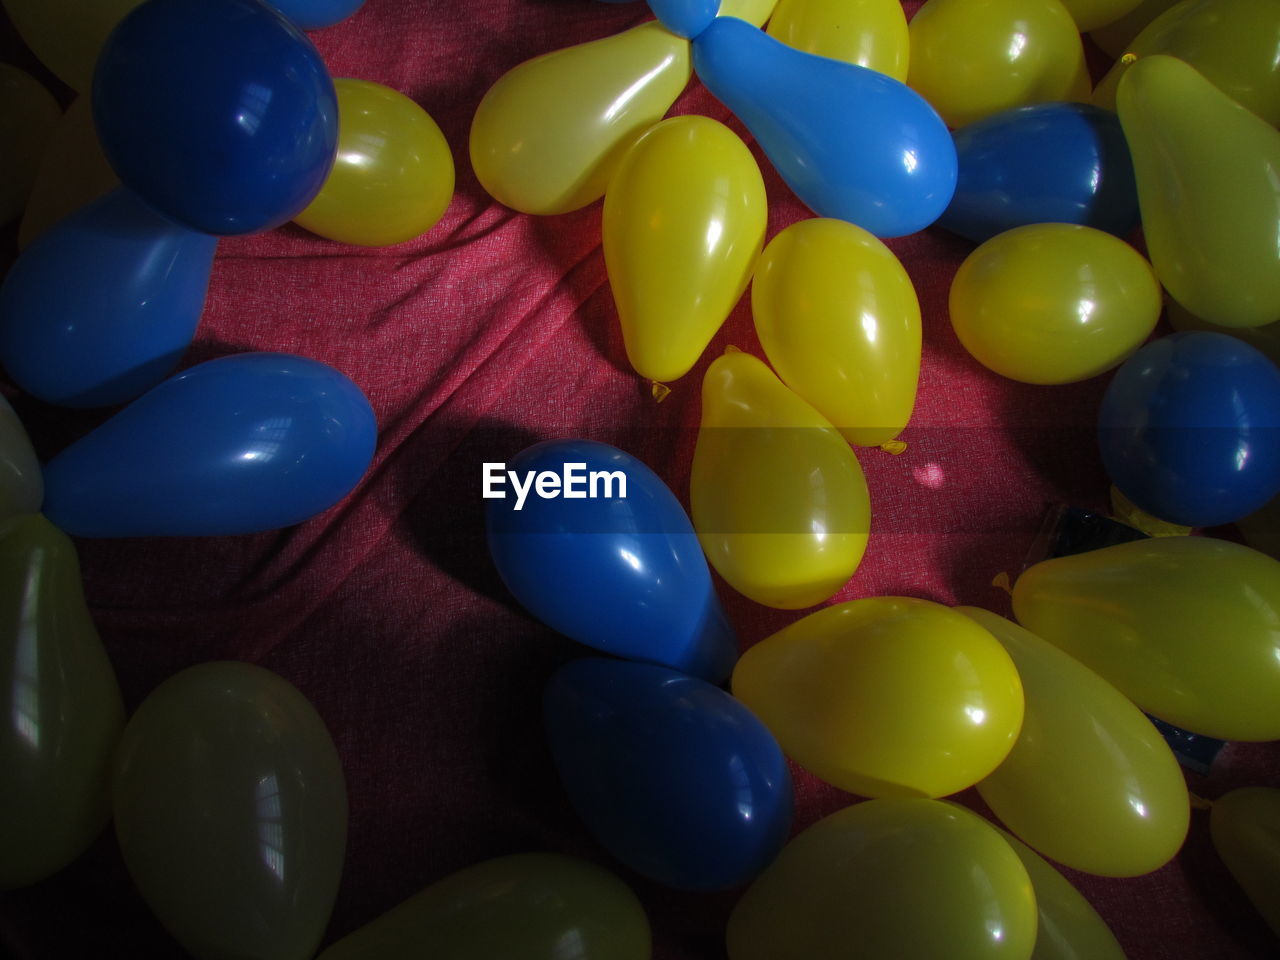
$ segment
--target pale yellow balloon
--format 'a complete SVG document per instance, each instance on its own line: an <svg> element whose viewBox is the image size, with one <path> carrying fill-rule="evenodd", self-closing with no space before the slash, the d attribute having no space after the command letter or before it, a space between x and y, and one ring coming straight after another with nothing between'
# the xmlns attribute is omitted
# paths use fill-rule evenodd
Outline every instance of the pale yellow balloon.
<svg viewBox="0 0 1280 960"><path fill-rule="evenodd" d="M1189 822L1189 800L1184 779L1172 752L1153 724L1120 692L1087 667L1015 623L979 608L961 607L957 609L991 632L1012 658L1024 686L1025 712L1020 736L1004 762L977 787L984 800L1011 831L1042 854L1075 869L1106 876L1127 877L1149 873L1175 857L1185 838Z"/></svg>
<svg viewBox="0 0 1280 960"><path fill-rule="evenodd" d="M0 63L0 224L7 224L22 212L34 182L49 140L61 116L61 111L55 99L34 77L12 65Z"/></svg>
<svg viewBox="0 0 1280 960"><path fill-rule="evenodd" d="M902 82L906 82L909 57L908 25L900 0L779 0L768 27L768 33L777 39L800 50L876 70Z"/></svg>
<svg viewBox="0 0 1280 960"><path fill-rule="evenodd" d="M533 214L557 214L579 209L600 198L623 155L640 135L659 121L687 85L691 72L690 43L651 21L611 37L578 45L532 59L508 71L487 92L477 108L470 134L471 163L483 187L498 201L518 211Z"/></svg>
<svg viewBox="0 0 1280 960"><path fill-rule="evenodd" d="M1117 94L1118 113L1133 158L1146 245L1156 274L1171 296L1194 315L1221 326L1250 327L1273 323L1280 312L1280 131L1232 100L1189 65L1170 56L1156 55L1140 59L1125 73Z"/></svg>
<svg viewBox="0 0 1280 960"><path fill-rule="evenodd" d="M1138 34L1152 21L1181 0L1143 0L1128 13L1113 22L1090 31L1090 37L1101 49L1113 58L1119 58Z"/></svg>
<svg viewBox="0 0 1280 960"><path fill-rule="evenodd" d="M1060 0L1077 25L1079 31L1089 31L1112 22L1131 12L1140 0Z"/></svg>
<svg viewBox="0 0 1280 960"><path fill-rule="evenodd" d="M783 384L759 359L735 350L717 359L708 369L703 382L702 417L692 466L691 501L693 523L709 561L733 588L759 603L787 610L814 606L834 595L854 573L865 551L870 521L869 495L861 469L849 445L822 415Z"/></svg>
<svg viewBox="0 0 1280 960"><path fill-rule="evenodd" d="M79 92L87 92L91 85L95 65L101 48L114 26L143 0L3 0L3 6L21 37L43 64L69 86Z"/></svg>
<svg viewBox="0 0 1280 960"><path fill-rule="evenodd" d="M722 0L719 10L718 15L733 17L744 20L758 27L763 26L773 13L778 0Z"/></svg>

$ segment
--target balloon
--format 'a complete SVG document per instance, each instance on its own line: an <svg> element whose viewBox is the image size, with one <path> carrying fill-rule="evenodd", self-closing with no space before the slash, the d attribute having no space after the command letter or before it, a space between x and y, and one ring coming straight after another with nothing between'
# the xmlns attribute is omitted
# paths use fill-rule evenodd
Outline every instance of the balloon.
<svg viewBox="0 0 1280 960"><path fill-rule="evenodd" d="M963 127L997 113L1019 106L1063 100L1088 100L1090 85L1080 35L1069 13L1055 0L926 0L911 21L909 86L923 96L951 127Z"/></svg>
<svg viewBox="0 0 1280 960"><path fill-rule="evenodd" d="M902 82L906 81L908 60L908 26L902 5L896 0L780 0L768 25L768 34L794 48L817 55L845 61L880 72Z"/></svg>
<svg viewBox="0 0 1280 960"><path fill-rule="evenodd" d="M5 10L25 43L43 64L61 80L77 92L89 90L99 52L112 29L129 12L140 4L141 0L2 0Z"/></svg>
<svg viewBox="0 0 1280 960"><path fill-rule="evenodd" d="M791 782L784 756L769 731L741 703L711 684L656 665L592 658L568 663L551 678L544 695L544 717L556 766L572 803L594 837L617 859L640 874L676 889L705 891L734 888L749 881L773 860L789 836L792 810Z"/></svg>
<svg viewBox="0 0 1280 960"><path fill-rule="evenodd" d="M732 587L757 602L782 609L799 609L822 603L840 590L857 569L866 548L870 519L869 497L863 473L848 444L821 414L781 383L762 361L742 352L729 352L712 363L704 377L701 420L690 478L693 523L709 561Z"/></svg>
<svg viewBox="0 0 1280 960"><path fill-rule="evenodd" d="M1241 545L1203 537L1167 537L1139 541L1042 562L1029 568L1014 585L1013 602L1017 621L1100 674L1143 710L1185 730L1225 740L1258 741L1280 739L1280 562Z"/></svg>
<svg viewBox="0 0 1280 960"><path fill-rule="evenodd" d="M1092 378L1118 365L1137 350L1154 329L1161 313L1162 293L1148 261L1127 244L1108 233L1075 224L1043 223L1018 227L992 237L966 258L953 280L948 301L952 326L967 351L986 367L1011 379L1034 384L1061 384Z"/></svg>
<svg viewBox="0 0 1280 960"><path fill-rule="evenodd" d="M389 245L419 237L441 219L453 197L454 167L448 144L434 120L416 103L393 89L367 81L343 78L334 80L339 110L338 150L334 167L316 197L295 219L298 224L316 234L339 242L371 246Z"/></svg>
<svg viewBox="0 0 1280 960"><path fill-rule="evenodd" d="M649 7L665 28L680 37L689 38L696 36L706 29L716 15L720 5L720 0L648 0Z"/></svg>
<svg viewBox="0 0 1280 960"><path fill-rule="evenodd" d="M1177 855L1189 828L1189 800L1182 773L1168 745L1148 718L1104 679L1048 642L1004 618L977 608L961 606L958 610L991 632L1013 659L1025 691L1025 714L1020 736L1004 762L976 787L986 803L1013 833L1047 857L1074 869L1111 877L1139 876L1157 869Z"/></svg>
<svg viewBox="0 0 1280 960"><path fill-rule="evenodd" d="M1258 327L1223 327L1203 320L1190 313L1175 301L1167 299L1165 315L1173 329L1180 332L1191 331L1213 332L1232 336L1254 347L1264 354L1274 363L1280 366L1280 317L1276 322Z"/></svg>
<svg viewBox="0 0 1280 960"><path fill-rule="evenodd" d="M1182 0L1141 0L1141 2L1128 13L1111 23L1090 31L1090 36L1097 46L1114 59L1121 57L1135 38L1152 20Z"/></svg>
<svg viewBox="0 0 1280 960"><path fill-rule="evenodd" d="M87 96L79 96L68 108L52 132L21 221L18 237L19 249L25 248L38 236L67 216L119 186L119 181L103 153L94 128L90 104Z"/></svg>
<svg viewBox="0 0 1280 960"><path fill-rule="evenodd" d="M745 291L765 237L767 201L764 183L754 157L735 133L716 121L703 116L682 116L663 121L639 139L619 166L606 195L602 222L603 250L629 360L639 375L655 381L676 380L690 370Z"/></svg>
<svg viewBox="0 0 1280 960"><path fill-rule="evenodd" d="M41 469L27 433L9 402L0 395L0 526L13 517L40 511L44 496L43 479Z"/></svg>
<svg viewBox="0 0 1280 960"><path fill-rule="evenodd" d="M1265 505L1280 489L1280 370L1258 350L1227 334L1192 332L1173 334L1146 345L1121 367L1104 394L1099 419L1099 438L1104 468L1118 489L1139 508L1160 519L1192 527L1231 523Z"/></svg>
<svg viewBox="0 0 1280 960"><path fill-rule="evenodd" d="M5 788L0 793L0 891L25 886L50 876L79 856L96 838L108 820L112 761L124 722L123 702L112 666L100 642L84 598L76 552L69 539L38 514L9 519L0 530L0 691L6 726L0 734L0 763L5 771Z"/></svg>
<svg viewBox="0 0 1280 960"><path fill-rule="evenodd" d="M638 460L611 446L586 440L554 440L531 445L505 465L505 477L513 476L532 495L522 501L499 480L484 495L493 497L487 512L488 544L493 561L507 587L533 615L560 633L611 655L658 663L718 684L728 676L737 654L737 641L720 607L697 537L678 501L658 476ZM560 486L575 493L573 497L559 497ZM536 491L529 487L541 475L544 479ZM551 483L549 474L569 478Z"/></svg>
<svg viewBox="0 0 1280 960"><path fill-rule="evenodd" d="M955 132L959 169L955 197L937 224L978 243L1015 227L1039 223L1075 223L1124 237L1139 225L1138 198L1131 157L1120 124L1114 113L1081 103L1049 103L1003 110Z"/></svg>
<svg viewBox="0 0 1280 960"><path fill-rule="evenodd" d="M449 875L327 948L318 960L403 960L407 957L447 957L451 960L540 960L563 956L595 960L650 960L650 929L643 908L629 888L615 876L586 861L550 853L526 853L489 860Z"/></svg>
<svg viewBox="0 0 1280 960"><path fill-rule="evenodd" d="M104 151L122 182L162 213L200 231L216 234L244 234L276 227L302 212L322 185L334 160L338 125L334 87L312 43L279 13L255 0L149 0L122 21L102 49L93 89L93 114Z"/></svg>
<svg viewBox="0 0 1280 960"><path fill-rule="evenodd" d="M784 382L812 405L854 445L878 446L894 438L906 425L914 406L921 354L920 308L910 279L893 252L865 230L841 220L813 219L798 221L774 237L758 262L752 289L752 306L756 331L768 359Z"/></svg>
<svg viewBox="0 0 1280 960"><path fill-rule="evenodd" d="M1272 125L1280 124L1280 5L1249 0L1186 0L1156 18L1126 47L1126 52L1136 58L1165 53L1190 65L1218 89ZM1093 102L1108 109L1115 109L1117 86L1133 61L1127 57L1113 66L1094 91Z"/></svg>
<svg viewBox="0 0 1280 960"><path fill-rule="evenodd" d="M741 19L750 23L755 26L760 27L771 17L779 0L721 0L718 15L722 17L731 17Z"/></svg>
<svg viewBox="0 0 1280 960"><path fill-rule="evenodd" d="M1153 266L1166 289L1184 308L1209 322L1232 327L1252 327L1274 322L1280 315L1280 191L1280 132L1230 99L1189 66L1171 57L1156 55L1143 58L1127 71L1117 93L1117 109L1133 156L1146 243Z"/></svg>
<svg viewBox="0 0 1280 960"><path fill-rule="evenodd" d="M334 25L352 16L363 6L364 0L264 0L303 30L315 30Z"/></svg>
<svg viewBox="0 0 1280 960"><path fill-rule="evenodd" d="M301 357L272 353L249 353L209 360L170 378L54 457L45 467L45 515L68 534L85 537L225 535L263 531L299 523L342 499L359 482L372 457L377 427L367 399L355 384L327 365Z"/></svg>
<svg viewBox="0 0 1280 960"><path fill-rule="evenodd" d="M1280 935L1280 806L1280 790L1254 786L1235 789L1214 801L1210 812L1210 828L1213 845L1239 885L1270 927Z"/></svg>
<svg viewBox="0 0 1280 960"><path fill-rule="evenodd" d="M1273 499L1261 509L1237 521L1237 525L1246 544L1274 558L1280 559L1280 496Z"/></svg>
<svg viewBox="0 0 1280 960"><path fill-rule="evenodd" d="M660 120L686 86L691 75L688 42L668 32L659 23L647 22L618 35L556 51L522 63L499 78L477 107L470 134L470 159L481 184L496 200L518 211L531 214L559 214L579 209L600 198L621 158L640 135Z"/></svg>
<svg viewBox="0 0 1280 960"><path fill-rule="evenodd" d="M1018 736L1023 714L1023 692L1012 660L989 633L969 619L939 604L911 598L877 597L838 604L813 613L754 645L743 656L733 674L733 692L766 723L788 756L830 784L859 795L878 797L940 797L959 791L988 776L1008 754Z"/></svg>
<svg viewBox="0 0 1280 960"><path fill-rule="evenodd" d="M128 190L118 189L53 226L20 256L0 288L0 359L12 379L27 392L48 403L74 407L106 406L131 400L162 381L176 367L195 334L205 302L217 239L173 223L155 213Z"/></svg>
<svg viewBox="0 0 1280 960"><path fill-rule="evenodd" d="M61 115L57 102L43 86L26 72L8 64L0 63L0 154L4 175L0 183L0 224L7 224L21 213L34 183L44 151Z"/></svg>
<svg viewBox="0 0 1280 960"><path fill-rule="evenodd" d="M693 41L694 67L703 84L744 122L793 192L819 216L846 219L883 238L915 233L935 221L950 201L955 186L956 168L954 144L934 110L903 84L876 71L798 51L739 20L721 16Z"/></svg>
<svg viewBox="0 0 1280 960"><path fill-rule="evenodd" d="M746 892L730 916L727 938L729 960L841 960L854 956L877 960L1027 960L1036 940L1036 905L1027 872L998 832L975 814L953 804L924 799L864 801L824 818L797 836Z"/></svg>
<svg viewBox="0 0 1280 960"><path fill-rule="evenodd" d="M315 954L329 917L343 865L347 826L347 803L343 773L334 744L316 710L296 688L272 672L247 663L210 661L179 672L154 689L127 723L115 768L114 807L117 835L126 866L143 898L164 926L195 960L252 956L307 960Z"/></svg>
<svg viewBox="0 0 1280 960"><path fill-rule="evenodd" d="M1128 14L1138 5L1139 0L1061 0L1062 5L1067 9L1080 31L1089 31L1113 22L1119 18Z"/></svg>

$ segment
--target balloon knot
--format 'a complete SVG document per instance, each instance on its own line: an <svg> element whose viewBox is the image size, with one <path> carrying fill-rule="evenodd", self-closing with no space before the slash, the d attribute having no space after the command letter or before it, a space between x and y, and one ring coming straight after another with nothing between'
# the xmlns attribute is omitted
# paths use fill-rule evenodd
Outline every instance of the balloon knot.
<svg viewBox="0 0 1280 960"><path fill-rule="evenodd" d="M880 449L887 453L895 456L900 455L908 449L908 445L905 441L895 439L887 441L880 445Z"/></svg>
<svg viewBox="0 0 1280 960"><path fill-rule="evenodd" d="M1169 537L1190 535L1192 527L1179 525L1160 519L1144 511L1125 496L1114 484L1110 491L1112 511L1117 520L1152 537Z"/></svg>
<svg viewBox="0 0 1280 960"><path fill-rule="evenodd" d="M1189 793L1190 807L1195 810L1210 810L1213 805L1212 801L1199 796L1193 793Z"/></svg>
<svg viewBox="0 0 1280 960"><path fill-rule="evenodd" d="M1011 585L1011 578L1007 572L999 572L993 579L991 583L992 586L1002 590L1011 595L1013 592Z"/></svg>
<svg viewBox="0 0 1280 960"><path fill-rule="evenodd" d="M666 399L671 394L671 387L658 381L651 381L651 393L654 400L659 403Z"/></svg>
<svg viewBox="0 0 1280 960"><path fill-rule="evenodd" d="M728 355L740 353L743 351L739 348L731 344L726 346L724 351L724 355Z"/></svg>
<svg viewBox="0 0 1280 960"><path fill-rule="evenodd" d="M1128 52L1119 57L1119 62L1123 65L1127 66L1132 64L1140 58L1136 53Z"/></svg>

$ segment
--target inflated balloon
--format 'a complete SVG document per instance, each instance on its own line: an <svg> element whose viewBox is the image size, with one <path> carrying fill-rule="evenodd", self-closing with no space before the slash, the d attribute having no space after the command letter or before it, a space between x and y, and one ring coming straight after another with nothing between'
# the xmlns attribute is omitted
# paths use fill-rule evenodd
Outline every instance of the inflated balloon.
<svg viewBox="0 0 1280 960"><path fill-rule="evenodd" d="M1087 104L1059 102L1020 107L994 114L954 132L959 170L955 197L937 224L979 243L1007 229L1038 223L1076 223L1125 237L1140 223L1132 159L1116 114Z"/></svg>
<svg viewBox="0 0 1280 960"><path fill-rule="evenodd" d="M298 224L319 235L343 243L376 246L399 243L420 236L437 223L452 200L455 179L452 153L438 125L418 104L391 88L367 81L344 78L334 80L339 110L338 150L334 166L319 193L295 219Z"/></svg>
<svg viewBox="0 0 1280 960"><path fill-rule="evenodd" d="M302 33L277 12L256 0L149 0L122 20L102 49L93 87L93 112L103 150L122 182L162 213L197 230L215 234L244 234L276 227L300 213L320 189L334 160L338 123L333 84L316 49Z"/></svg>
<svg viewBox="0 0 1280 960"><path fill-rule="evenodd" d="M759 603L788 610L818 605L839 591L855 571L865 551L870 523L869 495L862 471L849 445L823 416L779 381L762 361L736 350L713 361L704 376L701 419L692 466L690 500L694 525L709 561L732 587Z"/></svg>
<svg viewBox="0 0 1280 960"><path fill-rule="evenodd" d="M486 466L485 496L492 498L487 514L488 544L493 561L507 587L533 615L564 635L612 655L662 664L718 684L727 677L737 656L737 640L720 607L702 551L687 515L667 486L644 464L613 446L584 440L554 440L531 445L505 465Z"/></svg>
<svg viewBox="0 0 1280 960"><path fill-rule="evenodd" d="M791 782L784 756L770 733L743 704L713 685L657 665L593 658L571 662L551 677L544 695L544 715L553 758L569 798L592 834L616 859L643 875L676 889L703 891L734 888L752 880L774 858L789 836L792 810Z"/></svg>
<svg viewBox="0 0 1280 960"><path fill-rule="evenodd" d="M44 496L42 471L26 431L9 402L0 396L0 525L13 517L40 511Z"/></svg>
<svg viewBox="0 0 1280 960"><path fill-rule="evenodd" d="M1225 94L1273 125L1280 124L1280 5L1249 0L1185 0L1155 19L1125 49L1134 58L1166 53L1190 65ZM1118 83L1133 61L1128 55L1116 63L1094 91L1094 103L1114 110Z"/></svg>
<svg viewBox="0 0 1280 960"><path fill-rule="evenodd" d="M1189 825L1189 800L1182 773L1170 749L1153 724L1125 696L1091 670L1046 641L1002 617L977 608L962 607L957 609L991 632L1010 655L1022 681L1025 697L1025 714L1020 736L1004 762L976 787L986 803L1012 832L1042 854L1073 869L1113 877L1139 876L1157 869L1178 854Z"/></svg>
<svg viewBox="0 0 1280 960"><path fill-rule="evenodd" d="M1212 842L1219 855L1257 910L1276 933L1280 936L1280 790L1266 787L1246 787L1233 790L1214 801L1210 812L1210 827Z"/></svg>
<svg viewBox="0 0 1280 960"><path fill-rule="evenodd" d="M342 499L360 480L371 459L376 441L376 423L367 399L356 385L334 368L307 358L275 353L249 353L209 360L170 378L54 457L45 467L45 515L68 534L87 537L224 535L264 531L299 523Z"/></svg>
<svg viewBox="0 0 1280 960"><path fill-rule="evenodd" d="M1165 317L1175 331L1196 331L1211 332L1229 335L1244 341L1262 352L1274 363L1280 366L1280 317L1276 322L1258 327L1225 327L1207 322L1192 314L1175 301L1168 299L1166 303Z"/></svg>
<svg viewBox="0 0 1280 960"><path fill-rule="evenodd" d="M1234 337L1214 332L1174 333L1144 346L1119 369L1104 395L1099 416L1099 439L1103 464L1114 485L1133 503L1156 518L1192 527L1230 523L1260 508L1280 491L1280 370L1257 349Z"/></svg>
<svg viewBox="0 0 1280 960"><path fill-rule="evenodd" d="M244 662L209 662L188 668L157 686L138 708L125 728L115 766L114 807L116 831L124 861L144 901L187 953L198 960L257 956L296 960L313 958L328 921L344 860L347 820L346 786L337 752L321 718L300 691L276 674Z"/></svg>
<svg viewBox="0 0 1280 960"><path fill-rule="evenodd" d="M140 4L141 0L11 0L2 0L5 10L25 43L42 63L62 81L78 92L87 92L91 84L95 65L104 42L115 25L129 12Z"/></svg>
<svg viewBox="0 0 1280 960"><path fill-rule="evenodd" d="M737 903L727 926L729 960L840 960L853 956L902 960L1028 960L1036 938L1036 905L1028 873L997 830L964 808L932 799L864 801L824 818L794 838Z"/></svg>
<svg viewBox="0 0 1280 960"><path fill-rule="evenodd" d="M557 214L579 209L600 198L621 158L640 135L661 119L687 85L691 72L688 42L650 21L615 36L556 51L522 63L499 78L477 107L470 134L470 159L481 184L496 200L518 211L531 214Z"/></svg>
<svg viewBox="0 0 1280 960"><path fill-rule="evenodd" d="M297 26L304 30L315 30L334 25L352 16L363 6L364 0L263 0L283 14Z"/></svg>
<svg viewBox="0 0 1280 960"><path fill-rule="evenodd" d="M952 282L949 298L950 323L967 351L986 367L1011 379L1034 384L1059 384L1088 379L1115 367L1136 351L1154 329L1162 308L1162 291L1148 262L1130 246L1110 234L1076 224L1042 223L1013 228L986 241L965 259Z"/></svg>
<svg viewBox="0 0 1280 960"><path fill-rule="evenodd" d="M733 692L766 723L788 755L828 783L865 797L938 797L957 792L988 776L1011 751L1023 719L1023 693L1014 665L997 640L970 619L936 603L910 598L878 597L843 603L812 613L748 649L733 674Z"/></svg>
<svg viewBox="0 0 1280 960"><path fill-rule="evenodd" d="M745 291L764 240L767 217L767 199L761 172L749 149L735 133L713 119L694 115L665 119L639 139L621 162L606 194L602 223L604 256L630 362L639 375L658 382L676 380L689 371Z"/></svg>
<svg viewBox="0 0 1280 960"><path fill-rule="evenodd" d="M1141 0L1060 0L1082 33L1109 24L1132 12Z"/></svg>
<svg viewBox="0 0 1280 960"><path fill-rule="evenodd" d="M85 601L75 549L69 539L38 514L7 520L0 529L0 705L7 721L0 733L0 763L5 771L5 788L0 793L0 890L27 885L50 876L79 856L101 832L109 817L112 762L124 722L123 702L113 669L99 639Z"/></svg>
<svg viewBox="0 0 1280 960"><path fill-rule="evenodd" d="M849 220L880 237L895 237L919 231L936 220L951 200L956 180L955 146L937 113L907 86L877 71L796 50L738 19L720 16L693 43L694 65L699 78L747 127L793 192L819 216Z"/></svg>
<svg viewBox="0 0 1280 960"><path fill-rule="evenodd" d="M60 220L119 186L119 181L103 153L94 128L91 108L87 96L80 96L68 107L51 134L19 227L18 242L20 250Z"/></svg>
<svg viewBox="0 0 1280 960"><path fill-rule="evenodd" d="M879 446L896 437L910 418L916 395L921 352L920 308L911 280L893 252L867 231L841 220L811 219L792 224L772 239L757 264L751 295L755 328L768 359L785 383L813 406L854 445Z"/></svg>
<svg viewBox="0 0 1280 960"><path fill-rule="evenodd" d="M1168 292L1187 310L1209 322L1232 327L1261 326L1280 318L1280 191L1280 132L1221 92L1193 68L1167 55L1140 58L1126 73L1117 93L1117 109L1133 156L1146 243L1155 271Z"/></svg>
<svg viewBox="0 0 1280 960"><path fill-rule="evenodd" d="M907 83L937 109L949 126L959 128L1013 107L1063 100L1088 100L1090 85L1081 39L1073 19L1058 0L926 0L910 23L910 67Z"/></svg>
<svg viewBox="0 0 1280 960"><path fill-rule="evenodd" d="M716 15L720 6L720 0L648 0L648 5L658 20L670 31L680 37L691 38L696 36L706 29Z"/></svg>
<svg viewBox="0 0 1280 960"><path fill-rule="evenodd" d="M817 55L845 61L878 71L902 82L906 81L908 61L908 27L902 4L897 0L780 0L767 26L770 35L792 47Z"/></svg>
<svg viewBox="0 0 1280 960"><path fill-rule="evenodd" d="M565 955L566 944L573 944L571 956L601 960L651 960L651 935L643 908L631 890L616 876L586 861L551 853L525 853L488 860L445 877L326 949L318 960L403 960L407 957L447 957L451 960L494 960L498 958L551 958Z"/></svg>
<svg viewBox="0 0 1280 960"><path fill-rule="evenodd" d="M770 18L776 7L778 0L721 0L718 15L724 17L732 17L741 19L750 23L755 26L760 27Z"/></svg>
<svg viewBox="0 0 1280 960"><path fill-rule="evenodd" d="M47 403L76 407L106 406L131 400L159 383L176 367L195 333L205 303L217 238L190 230L158 215L123 187L66 218L36 240L17 260L0 288L0 359L9 375L23 389Z"/></svg>
<svg viewBox="0 0 1280 960"><path fill-rule="evenodd" d="M1237 521L1237 525L1244 540L1249 546L1274 558L1280 559L1280 497L1276 497L1259 510Z"/></svg>
<svg viewBox="0 0 1280 960"><path fill-rule="evenodd" d="M1137 35L1153 20L1182 0L1141 0L1141 2L1128 13L1113 22L1090 31L1090 37L1101 49L1114 59L1120 58Z"/></svg>
<svg viewBox="0 0 1280 960"><path fill-rule="evenodd" d="M1098 673L1145 711L1183 729L1224 740L1280 740L1280 562L1242 545L1203 537L1167 537L1139 541L1042 562L1029 568L1014 585L1013 604L1018 621Z"/></svg>
<svg viewBox="0 0 1280 960"><path fill-rule="evenodd" d="M0 224L7 224L21 213L34 184L44 152L62 113L57 102L40 83L24 71L8 64L0 63L0 169L4 170L0 183Z"/></svg>

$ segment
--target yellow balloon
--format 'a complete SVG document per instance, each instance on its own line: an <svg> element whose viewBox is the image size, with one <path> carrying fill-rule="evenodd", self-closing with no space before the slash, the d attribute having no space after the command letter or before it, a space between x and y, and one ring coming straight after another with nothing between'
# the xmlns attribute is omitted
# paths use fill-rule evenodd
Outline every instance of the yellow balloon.
<svg viewBox="0 0 1280 960"><path fill-rule="evenodd" d="M1139 0L1059 0L1071 16L1080 31L1089 31L1113 22L1119 18L1128 14L1137 6Z"/></svg>
<svg viewBox="0 0 1280 960"><path fill-rule="evenodd" d="M1264 787L1246 787L1231 791L1213 802L1210 815L1211 838L1217 852L1249 899L1271 928L1280 936L1280 790Z"/></svg>
<svg viewBox="0 0 1280 960"><path fill-rule="evenodd" d="M752 306L756 330L767 357L785 383L820 411L852 444L876 447L896 437L908 422L915 402L921 353L920 309L913 285L898 259L879 239L863 229L840 219L806 219L786 228L768 244L758 262L752 289Z"/></svg>
<svg viewBox="0 0 1280 960"><path fill-rule="evenodd" d="M1280 308L1280 131L1233 101L1186 63L1166 55L1140 58L1126 73L1117 93L1118 112L1133 159L1146 244L1156 274L1173 298L1194 315L1223 326L1250 327L1276 322Z"/></svg>
<svg viewBox="0 0 1280 960"><path fill-rule="evenodd" d="M1225 740L1258 741L1280 739L1280 562L1245 546L1205 537L1166 537L1119 545L1035 564L1022 574L1013 590L1013 603L1018 622L1099 673L1143 710L1187 730Z"/></svg>
<svg viewBox="0 0 1280 960"><path fill-rule="evenodd" d="M602 221L603 251L630 363L640 375L657 382L676 380L690 370L744 292L763 243L767 217L767 201L763 180L754 157L739 137L721 123L702 116L680 116L663 121L639 139L621 163L606 195Z"/></svg>
<svg viewBox="0 0 1280 960"><path fill-rule="evenodd" d="M701 422L692 466L691 501L693 523L709 561L733 588L761 604L784 609L797 609L820 604L840 590L856 570L865 550L870 521L869 497L861 468L848 444L818 412L779 381L760 359L734 350L712 362L704 378Z"/></svg>
<svg viewBox="0 0 1280 960"><path fill-rule="evenodd" d="M925 799L864 801L824 818L795 837L744 894L731 915L726 933L729 960L941 960L1028 960L1036 938L1036 905L1028 872L996 829L975 814L954 804Z"/></svg>
<svg viewBox="0 0 1280 960"><path fill-rule="evenodd" d="M21 214L33 185L49 140L61 116L61 111L55 99L39 82L24 71L9 64L0 63L0 171L0 224L6 224Z"/></svg>
<svg viewBox="0 0 1280 960"><path fill-rule="evenodd" d="M1128 877L1150 873L1175 857L1185 838L1189 822L1189 800L1184 778L1170 749L1151 721L1106 680L1046 641L1002 617L977 608L962 607L958 610L991 632L1010 655L1020 675L1025 695L1025 714L1020 736L1004 763L976 787L990 808L1013 833L1044 855L1074 869L1105 876Z"/></svg>
<svg viewBox="0 0 1280 960"><path fill-rule="evenodd" d="M751 647L739 661L732 677L733 693L761 718L789 756L828 783L866 797L940 797L962 790L989 775L1010 752L1023 719L1023 691L1015 668L1007 653L988 631L948 607L920 599L880 597L842 603L813 613Z"/></svg>
<svg viewBox="0 0 1280 960"><path fill-rule="evenodd" d="M1280 366L1280 316L1275 322L1255 327L1225 327L1207 322L1192 314L1175 301L1169 299L1166 304L1166 315L1172 327L1178 331L1189 331L1198 330L1221 333L1236 337L1248 343L1264 353L1276 364Z"/></svg>
<svg viewBox="0 0 1280 960"><path fill-rule="evenodd" d="M496 82L478 105L470 133L470 160L483 187L498 201L518 211L533 214L557 214L579 209L600 198L621 158L640 135L660 120L683 90L691 76L690 44L651 21L614 36L543 55L513 68Z"/></svg>
<svg viewBox="0 0 1280 960"><path fill-rule="evenodd" d="M1090 37L1100 48L1113 58L1120 58L1138 34L1152 21L1181 0L1144 0L1125 15L1110 23L1090 31Z"/></svg>
<svg viewBox="0 0 1280 960"><path fill-rule="evenodd" d="M3 6L24 41L42 63L65 83L78 92L87 92L91 85L95 65L101 48L112 29L129 12L140 4L143 0L3 0Z"/></svg>
<svg viewBox="0 0 1280 960"><path fill-rule="evenodd" d="M1186 62L1227 95L1271 124L1280 124L1280 3L1251 0L1185 0L1153 20L1126 48L1125 53L1140 58L1164 53ZM1131 64L1127 56L1117 62L1094 90L1093 103L1114 111L1118 83Z"/></svg>
<svg viewBox="0 0 1280 960"><path fill-rule="evenodd" d="M54 129L48 143L19 227L18 244L22 249L55 223L119 186L119 181L103 153L95 130L89 98L86 94L72 102Z"/></svg>
<svg viewBox="0 0 1280 960"><path fill-rule="evenodd" d="M910 62L907 84L923 96L951 127L962 127L985 117L1018 106L1061 100L1088 100L1090 85L1081 39L1074 21L1058 0L926 0L910 23Z"/></svg>
<svg viewBox="0 0 1280 960"><path fill-rule="evenodd" d="M449 146L436 123L417 103L395 90L367 81L339 77L334 82L338 101L339 131L336 159L328 178L311 204L294 219L311 232L339 242L369 246L391 245L416 238L436 224L452 201L455 168Z"/></svg>
<svg viewBox="0 0 1280 960"><path fill-rule="evenodd" d="M903 82L907 79L909 41L907 21L900 0L779 0L768 27L768 34L792 47L825 57L841 60L881 72Z"/></svg>
<svg viewBox="0 0 1280 960"><path fill-rule="evenodd" d="M775 8L778 0L722 0L717 15L733 17L747 21L758 27L762 26L769 19Z"/></svg>
<svg viewBox="0 0 1280 960"><path fill-rule="evenodd" d="M1115 367L1140 347L1159 321L1163 295L1150 264L1128 244L1101 230L1074 224L1046 223L1017 227L989 239L967 257L953 279L949 300L950 321L963 346L984 366L1011 379L1034 384L1062 384L1091 378Z"/></svg>

